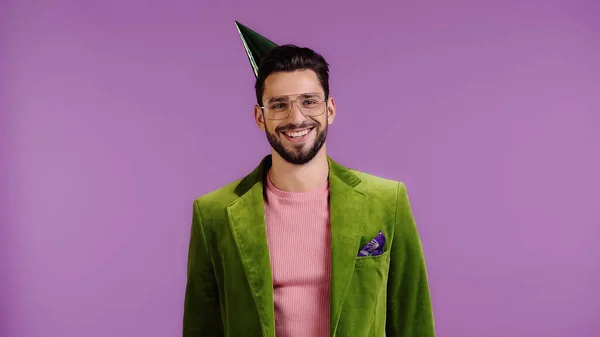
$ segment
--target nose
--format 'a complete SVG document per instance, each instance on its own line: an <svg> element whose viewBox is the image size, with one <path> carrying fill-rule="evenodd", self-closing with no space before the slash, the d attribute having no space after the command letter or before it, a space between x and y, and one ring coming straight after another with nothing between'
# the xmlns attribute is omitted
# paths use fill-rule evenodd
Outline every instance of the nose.
<svg viewBox="0 0 600 337"><path fill-rule="evenodd" d="M292 123L299 125L304 121L306 120L306 118L302 113L301 109L300 108L296 102L293 102L291 106L291 110L288 117L288 120Z"/></svg>

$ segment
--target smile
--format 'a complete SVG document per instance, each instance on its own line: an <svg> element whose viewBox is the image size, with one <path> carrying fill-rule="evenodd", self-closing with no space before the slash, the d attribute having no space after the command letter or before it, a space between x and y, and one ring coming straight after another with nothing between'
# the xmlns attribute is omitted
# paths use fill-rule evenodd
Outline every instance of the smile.
<svg viewBox="0 0 600 337"><path fill-rule="evenodd" d="M286 138L292 141L299 141L304 140L307 136L314 128L313 126L312 128L306 129L299 131L286 131L282 133L286 136Z"/></svg>

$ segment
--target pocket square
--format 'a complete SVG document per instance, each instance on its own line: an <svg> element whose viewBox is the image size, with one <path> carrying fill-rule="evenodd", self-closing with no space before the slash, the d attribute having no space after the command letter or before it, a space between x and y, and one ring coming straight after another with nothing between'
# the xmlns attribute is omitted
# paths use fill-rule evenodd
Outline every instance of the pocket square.
<svg viewBox="0 0 600 337"><path fill-rule="evenodd" d="M385 235L380 231L376 237L369 241L360 251L358 255L359 256L374 256L382 254L384 249L385 239Z"/></svg>

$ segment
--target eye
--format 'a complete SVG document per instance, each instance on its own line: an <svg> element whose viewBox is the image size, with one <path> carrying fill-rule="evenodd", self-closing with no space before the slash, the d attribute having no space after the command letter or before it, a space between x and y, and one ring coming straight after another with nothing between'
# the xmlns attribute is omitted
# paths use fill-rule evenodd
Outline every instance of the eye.
<svg viewBox="0 0 600 337"><path fill-rule="evenodd" d="M280 110L288 108L286 103L274 103L270 105L269 108L275 110Z"/></svg>
<svg viewBox="0 0 600 337"><path fill-rule="evenodd" d="M311 99L306 99L304 102L305 106L306 105L316 104L317 102L315 100Z"/></svg>

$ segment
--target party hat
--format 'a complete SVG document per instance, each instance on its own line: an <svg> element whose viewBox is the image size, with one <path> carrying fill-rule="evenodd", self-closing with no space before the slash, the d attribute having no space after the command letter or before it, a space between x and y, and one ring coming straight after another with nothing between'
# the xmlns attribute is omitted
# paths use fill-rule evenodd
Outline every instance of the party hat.
<svg viewBox="0 0 600 337"><path fill-rule="evenodd" d="M243 44L254 73L257 78L258 76L258 68L262 59L272 48L277 47L277 45L273 42L251 29L237 21L235 21L236 26L240 35Z"/></svg>

